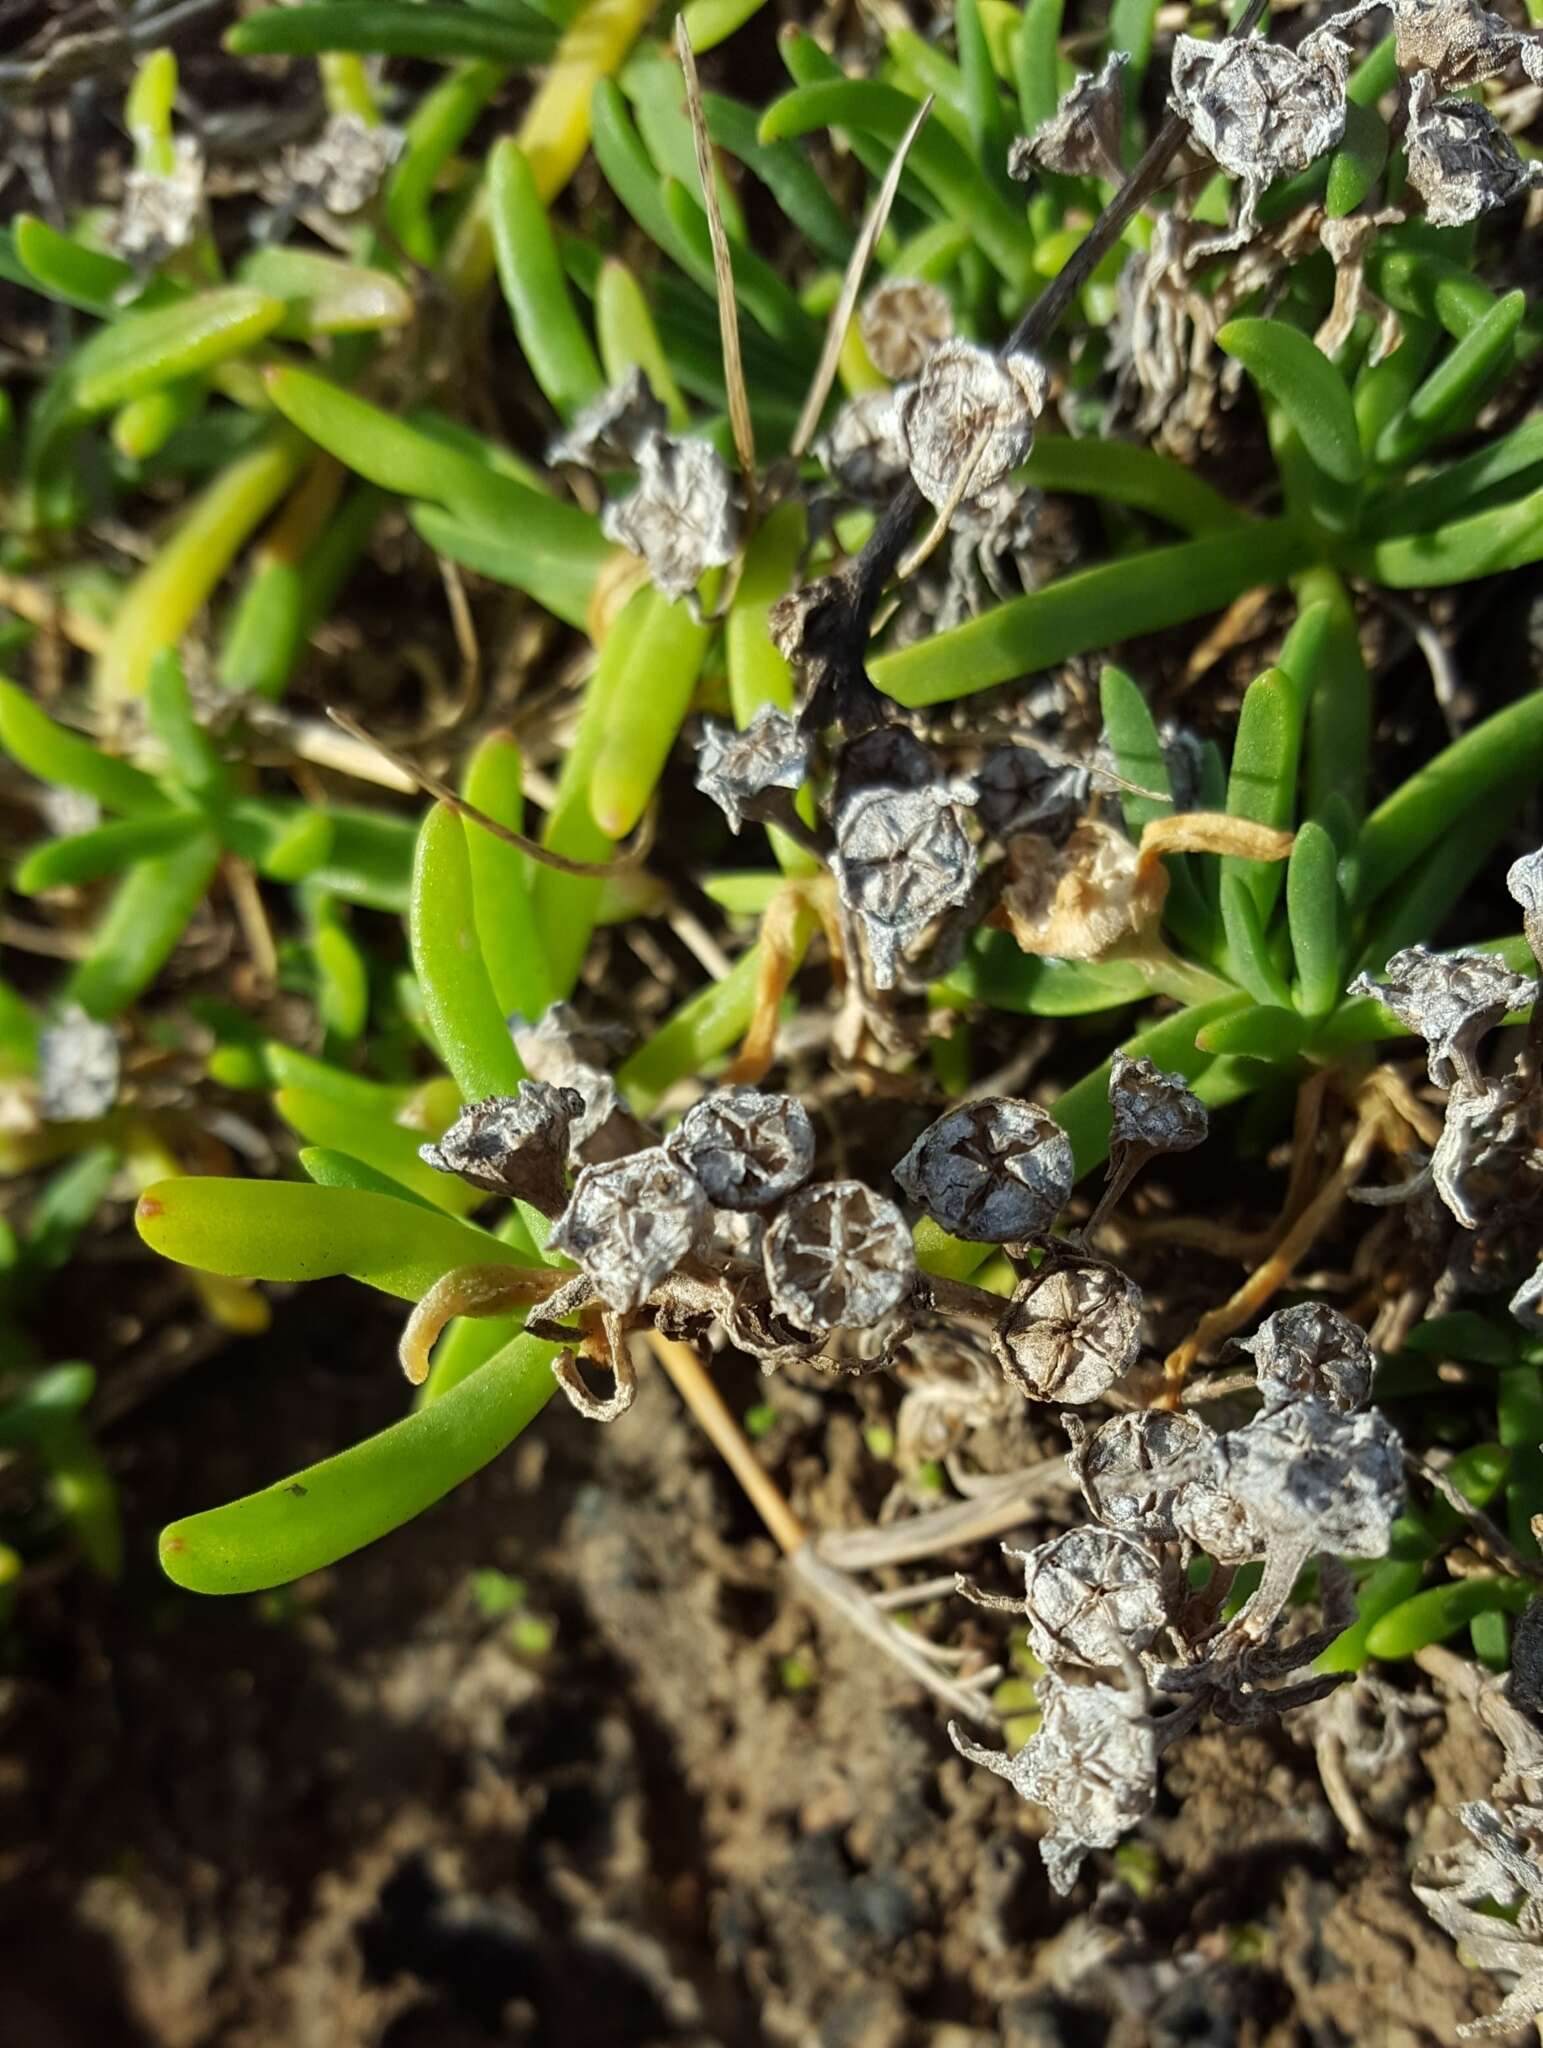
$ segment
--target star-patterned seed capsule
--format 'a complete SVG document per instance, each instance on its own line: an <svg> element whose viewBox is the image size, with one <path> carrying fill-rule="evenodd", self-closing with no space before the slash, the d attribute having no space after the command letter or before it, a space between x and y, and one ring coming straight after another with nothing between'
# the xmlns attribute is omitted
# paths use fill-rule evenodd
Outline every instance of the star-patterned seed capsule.
<svg viewBox="0 0 1543 2048"><path fill-rule="evenodd" d="M895 1181L944 1229L957 1237L984 1243L1024 1242L1047 1234L1070 1195L1075 1175L1071 1142L1050 1114L1030 1102L1006 1098L985 1098L950 1111L927 1128L894 1169Z"/></svg>
<svg viewBox="0 0 1543 2048"><path fill-rule="evenodd" d="M653 1147L618 1160L582 1170L568 1205L549 1235L549 1245L577 1260L602 1300L621 1314L637 1309L689 1254L709 1223L706 1197L697 1180L662 1147Z"/></svg>
<svg viewBox="0 0 1543 2048"><path fill-rule="evenodd" d="M1100 1224L1143 1166L1158 1156L1191 1150L1203 1142L1209 1131L1207 1110L1180 1075L1164 1072L1147 1056L1133 1057L1118 1048L1112 1056L1108 1092L1113 1117L1105 1188L1088 1228L1089 1234Z"/></svg>
<svg viewBox="0 0 1543 2048"><path fill-rule="evenodd" d="M949 1735L959 1753L1007 1780L1021 1797L1048 1809L1055 1825L1039 1846L1053 1887L1061 1896L1070 1892L1089 1849L1110 1848L1154 1810L1158 1783L1159 1743L1146 1703L1138 1693L1107 1684L1081 1685L1061 1680L1052 1671L1035 1683L1042 1714L1040 1729L1014 1756L977 1745L950 1723Z"/></svg>
<svg viewBox="0 0 1543 2048"><path fill-rule="evenodd" d="M1310 1396L1323 1400L1342 1415L1363 1407L1370 1396L1375 1362L1366 1332L1339 1311L1322 1303L1304 1302L1275 1312L1266 1318L1252 1338L1240 1341L1239 1348L1251 1354L1255 1362L1259 1389L1267 1406Z"/></svg>
<svg viewBox="0 0 1543 2048"><path fill-rule="evenodd" d="M521 1059L531 1077L579 1092L585 1108L570 1130L570 1163L576 1166L599 1163L640 1150L650 1142L650 1132L633 1114L605 1067L627 1045L631 1034L616 1026L586 1024L572 1005L559 1000L532 1025L516 1021L512 1035Z"/></svg>
<svg viewBox="0 0 1543 2048"><path fill-rule="evenodd" d="M676 438L654 430L643 434L636 448L639 484L627 498L607 504L600 517L604 536L644 558L655 586L672 601L687 595L710 568L728 565L735 555L743 526L732 476L710 443L699 437Z"/></svg>
<svg viewBox="0 0 1543 2048"><path fill-rule="evenodd" d="M285 150L282 161L293 203L302 209L317 206L337 218L347 218L361 211L375 195L385 175L402 152L406 140L401 130L382 123L370 125L351 112L332 116L314 143Z"/></svg>
<svg viewBox="0 0 1543 2048"><path fill-rule="evenodd" d="M763 800L774 790L797 791L809 775L813 744L790 715L769 703L761 708L747 727L740 731L716 721L705 721L698 749L696 786L721 807L732 831L738 834L747 818L757 818L766 808Z"/></svg>
<svg viewBox="0 0 1543 2048"><path fill-rule="evenodd" d="M1525 160L1489 110L1471 99L1438 97L1429 73L1415 76L1408 97L1408 125L1405 138L1408 184L1423 199L1426 219L1438 227L1463 226L1486 212L1502 206L1543 181L1543 164Z"/></svg>
<svg viewBox="0 0 1543 2048"><path fill-rule="evenodd" d="M769 1210L804 1183L813 1169L816 1146L813 1125L803 1105L791 1095L766 1092L747 1086L733 1086L716 1091L691 1107L667 1142L667 1149L693 1174L714 1206L733 1211Z"/></svg>
<svg viewBox="0 0 1543 2048"><path fill-rule="evenodd" d="M579 412L568 429L548 450L548 462L553 465L571 464L597 473L636 465L640 443L647 435L663 431L667 415L641 368L633 367L622 381L604 392Z"/></svg>
<svg viewBox="0 0 1543 2048"><path fill-rule="evenodd" d="M809 1186L791 1198L767 1231L763 1255L773 1307L798 1329L818 1335L834 1329L870 1327L899 1306L910 1293L916 1274L911 1235L897 1207L854 1179Z"/></svg>
<svg viewBox="0 0 1543 2048"><path fill-rule="evenodd" d="M1096 1667L1118 1665L1124 1652L1137 1653L1148 1648L1169 1620L1172 1591L1159 1558L1142 1544L1113 1530L1088 1526L1068 1531L1026 1553L1008 1552L1023 1559L1029 1646L1034 1656L1050 1668L1070 1662Z"/></svg>
<svg viewBox="0 0 1543 2048"><path fill-rule="evenodd" d="M1030 355L1001 356L957 338L941 345L928 357L916 381L899 402L899 425L912 477L927 502L940 509L951 503L964 471L970 469L965 494L971 498L984 494L1025 461L1031 449L1035 422L1045 403L1046 381L1042 368Z"/></svg>
<svg viewBox="0 0 1543 2048"><path fill-rule="evenodd" d="M1253 232L1259 199L1270 182L1302 170L1339 144L1344 134L1349 49L1329 33L1306 36L1296 51L1255 38L1224 38L1213 43L1182 34L1175 38L1170 77L1170 105L1183 116L1198 147L1243 185L1239 216L1232 233L1202 246L1204 254L1239 247Z"/></svg>
<svg viewBox="0 0 1543 2048"><path fill-rule="evenodd" d="M1365 16L1386 7L1392 16L1397 67L1405 77L1427 72L1442 91L1476 85L1499 75L1517 60L1532 84L1543 83L1543 38L1515 31L1507 21L1471 0L1358 0L1358 4L1326 21L1323 28L1340 35Z"/></svg>
<svg viewBox="0 0 1543 2048"><path fill-rule="evenodd" d="M1083 74L1062 96L1053 115L1030 136L1018 138L1009 150L1008 173L1016 181L1029 183L1039 171L1074 176L1120 177L1125 105L1124 71L1130 60L1128 51L1111 52L1098 74Z"/></svg>
<svg viewBox="0 0 1543 2048"><path fill-rule="evenodd" d="M961 819L975 792L971 781L946 776L929 750L902 728L884 725L847 745L832 805L836 848L832 866L842 900L859 918L877 986L892 987L907 953L945 912L969 900L976 879L976 855Z"/></svg>
<svg viewBox="0 0 1543 2048"><path fill-rule="evenodd" d="M1030 1398L1083 1405L1098 1399L1138 1361L1142 1299L1136 1285L1115 1268L1092 1261L1066 1260L1048 1264L1019 1284L993 1335L993 1349L1008 1375Z"/></svg>
<svg viewBox="0 0 1543 2048"><path fill-rule="evenodd" d="M92 1019L80 1005L68 1005L40 1032L38 1042L38 1112L46 1123L85 1122L104 1116L117 1100L122 1069L118 1036L112 1025Z"/></svg>
<svg viewBox="0 0 1543 2048"><path fill-rule="evenodd" d="M1172 1542L1180 1532L1175 1516L1180 1499L1194 1493L1199 1482L1183 1473L1208 1457L1215 1434L1197 1418L1181 1411L1150 1410L1121 1413L1089 1432L1076 1414L1062 1416L1062 1424L1073 1441L1069 1459L1093 1516L1106 1527L1126 1536Z"/></svg>
<svg viewBox="0 0 1543 2048"><path fill-rule="evenodd" d="M555 1215L567 1201L566 1167L569 1155L571 1126L585 1114L585 1099L577 1089L526 1079L514 1096L490 1096L468 1106L438 1141L420 1147L420 1158L439 1171L455 1174L484 1191L528 1202L546 1214Z"/></svg>
<svg viewBox="0 0 1543 2048"><path fill-rule="evenodd" d="M1507 1013L1530 1002L1536 990L1532 979L1515 974L1497 956L1474 952L1436 954L1420 945L1399 950L1388 961L1381 981L1362 973L1351 983L1349 993L1375 997L1410 1030L1427 1040L1429 1077L1436 1086L1450 1089L1460 1084L1475 1091L1484 1080L1476 1062L1479 1044Z"/></svg>
<svg viewBox="0 0 1543 2048"><path fill-rule="evenodd" d="M876 369L892 383L915 377L936 348L951 338L953 330L952 306L939 287L927 281L897 278L884 281L867 297L860 314L860 336Z"/></svg>

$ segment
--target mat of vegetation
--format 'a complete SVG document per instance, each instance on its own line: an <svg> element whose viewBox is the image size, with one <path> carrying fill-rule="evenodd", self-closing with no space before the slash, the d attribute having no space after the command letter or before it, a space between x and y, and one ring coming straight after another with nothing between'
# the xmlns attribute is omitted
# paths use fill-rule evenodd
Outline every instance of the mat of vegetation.
<svg viewBox="0 0 1543 2048"><path fill-rule="evenodd" d="M14 0L0 69L0 1611L0 2022L24 2044L911 2043L1440 2043L1543 2025L1543 669L1539 259L1543 28L1462 0L1220 7L993 0L776 18L755 0L242 0L72 10Z"/></svg>

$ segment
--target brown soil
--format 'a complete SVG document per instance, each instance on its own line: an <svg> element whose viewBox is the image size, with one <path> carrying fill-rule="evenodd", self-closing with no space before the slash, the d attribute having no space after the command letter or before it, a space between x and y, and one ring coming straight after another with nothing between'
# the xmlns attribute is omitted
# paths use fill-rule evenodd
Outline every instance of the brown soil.
<svg viewBox="0 0 1543 2048"><path fill-rule="evenodd" d="M1441 1798L1473 1791L1489 1766L1472 1730L1427 1723L1428 1757L1370 1859L1352 1857L1321 1793L1310 1747L1284 1733L1202 1732L1171 1760L1162 1811L1146 1832L1158 1873L1139 1899L1103 1857L1069 1904L1054 1900L1038 1862L1033 1811L952 1754L936 1710L861 1644L798 1603L732 1484L657 1377L622 1424L599 1430L555 1403L519 1450L409 1530L277 1600L197 1601L158 1580L154 1529L171 1514L233 1495L391 1418L401 1399L389 1362L396 1314L343 1283L282 1304L270 1338L232 1349L130 1415L108 1440L129 1517L131 1576L116 1595L71 1579L35 1601L13 1639L0 1786L0 2040L19 2048L472 2048L495 2043L933 2048L1428 2046L1494 1997L1422 1918L1403 1875ZM548 1656L523 1658L471 1597L470 1573L487 1565L518 1574L556 1635ZM853 1404L839 1391L825 1404L823 1513L855 1520L875 1504L851 1495ZM762 1397L728 1370L737 1408Z"/></svg>

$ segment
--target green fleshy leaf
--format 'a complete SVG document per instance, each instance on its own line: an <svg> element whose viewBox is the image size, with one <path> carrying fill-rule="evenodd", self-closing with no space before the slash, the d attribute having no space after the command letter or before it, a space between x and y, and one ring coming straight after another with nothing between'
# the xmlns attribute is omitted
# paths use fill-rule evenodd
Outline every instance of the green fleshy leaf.
<svg viewBox="0 0 1543 2048"><path fill-rule="evenodd" d="M493 1094L515 1094L525 1074L484 963L476 922L471 864L462 820L443 804L435 804L420 829L409 917L413 959L430 1025L445 1063L468 1103Z"/></svg>

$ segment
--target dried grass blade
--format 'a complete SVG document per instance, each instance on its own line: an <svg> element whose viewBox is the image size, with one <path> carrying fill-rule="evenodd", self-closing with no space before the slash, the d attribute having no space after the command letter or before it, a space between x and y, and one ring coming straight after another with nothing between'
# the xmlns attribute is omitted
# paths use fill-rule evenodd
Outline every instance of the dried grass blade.
<svg viewBox="0 0 1543 2048"><path fill-rule="evenodd" d="M753 429L742 359L730 247L721 214L712 155L695 59L683 13L675 21L675 44L681 67L712 251L729 414L734 443L749 501L753 509L756 491L756 459Z"/></svg>
<svg viewBox="0 0 1543 2048"><path fill-rule="evenodd" d="M837 371L841 348L871 257L888 219L910 148L933 107L933 96L928 94L898 145L849 262L838 300L831 313L821 358L789 447L795 459L803 454L813 436Z"/></svg>

